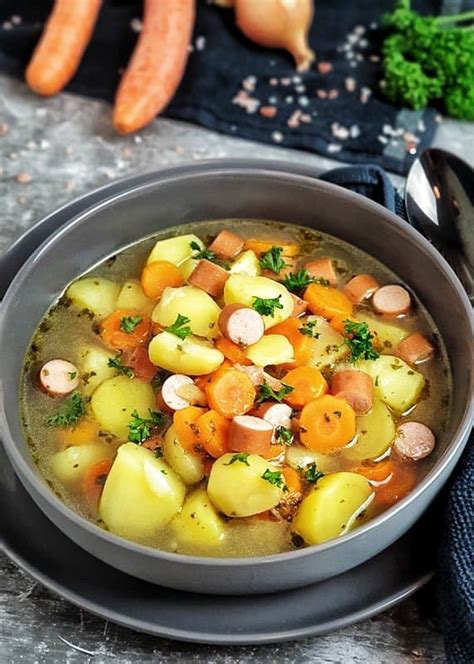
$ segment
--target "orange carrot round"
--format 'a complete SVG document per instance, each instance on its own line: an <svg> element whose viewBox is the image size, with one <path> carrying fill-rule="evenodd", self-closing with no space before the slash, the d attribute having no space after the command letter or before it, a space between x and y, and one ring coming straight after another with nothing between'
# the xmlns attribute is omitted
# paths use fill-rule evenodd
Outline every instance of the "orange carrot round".
<svg viewBox="0 0 474 664"><path fill-rule="evenodd" d="M168 104L176 91L184 72L188 56L188 50L194 24L195 12L195 0L145 0L144 9L143 28L125 74L122 79L116 96L114 114L114 124L117 130L123 134L134 132L151 122Z"/></svg>
<svg viewBox="0 0 474 664"><path fill-rule="evenodd" d="M298 245L290 243L283 243L277 240L273 241L267 240L250 239L245 242L245 249L254 251L259 256L267 252L276 246L283 248L282 256L293 257L299 253L299 249Z"/></svg>
<svg viewBox="0 0 474 664"><path fill-rule="evenodd" d="M366 465L362 465L354 469L354 472L362 475L368 479L377 482L382 482L388 478L394 471L394 462L390 459L384 459L377 463Z"/></svg>
<svg viewBox="0 0 474 664"><path fill-rule="evenodd" d="M246 414L252 407L256 397L256 391L249 377L243 372L233 368L224 367L218 370L213 376L205 388L206 393L210 407L218 412L226 418L231 419L236 416Z"/></svg>
<svg viewBox="0 0 474 664"><path fill-rule="evenodd" d="M197 446L199 445L198 428L197 424L198 420L206 411L204 408L193 406L189 406L174 413L173 419L176 435L183 448L195 454L200 452Z"/></svg>
<svg viewBox="0 0 474 664"><path fill-rule="evenodd" d="M329 453L343 447L349 443L356 434L356 420L355 413L346 401L329 395L325 395L320 398L305 405L301 413L300 422L300 440L308 448L316 452Z"/></svg>
<svg viewBox="0 0 474 664"><path fill-rule="evenodd" d="M294 388L284 399L292 408L302 408L308 403L317 399L327 393L329 388L325 379L320 371L312 367L304 366L293 369L284 376L282 382Z"/></svg>
<svg viewBox="0 0 474 664"><path fill-rule="evenodd" d="M307 335L302 334L300 330L303 323L296 318L290 318L270 328L269 333L274 334L279 334L284 336L289 340L293 347L294 351L294 362L288 364L288 366L301 366L307 364L311 357L314 344L314 339Z"/></svg>
<svg viewBox="0 0 474 664"><path fill-rule="evenodd" d="M95 463L85 472L81 486L83 495L87 503L92 510L96 508L106 480L107 476L110 471L112 464L112 460L108 459L104 459Z"/></svg>
<svg viewBox="0 0 474 664"><path fill-rule="evenodd" d="M221 456L228 451L228 441L230 426L230 421L214 410L210 410L202 415L197 419L198 439L208 454L215 458Z"/></svg>
<svg viewBox="0 0 474 664"><path fill-rule="evenodd" d="M315 314L320 315L329 320L335 318L339 318L343 319L351 316L353 308L352 302L340 289L315 283L309 286L305 291L304 298L308 303L309 309Z"/></svg>
<svg viewBox="0 0 474 664"><path fill-rule="evenodd" d="M118 309L101 322L100 333L103 342L108 346L116 349L123 350L133 348L145 343L149 337L151 329L151 321L148 316L142 315L133 309ZM132 324L128 328L129 332L126 331L128 321ZM134 327L134 322L138 321Z"/></svg>
<svg viewBox="0 0 474 664"><path fill-rule="evenodd" d="M298 472L289 466L284 467L282 472L283 474L284 480L289 492L296 494L302 493L302 487L303 487L301 478Z"/></svg>
<svg viewBox="0 0 474 664"><path fill-rule="evenodd" d="M161 296L166 287L181 287L184 283L184 279L178 267L172 263L167 261L154 261L145 266L141 275L141 283L144 294L151 300L158 300Z"/></svg>
<svg viewBox="0 0 474 664"><path fill-rule="evenodd" d="M417 476L416 469L409 463L394 464L392 479L386 484L379 487L375 487L376 495L376 501L380 504L386 507L393 505L411 492L417 483Z"/></svg>
<svg viewBox="0 0 474 664"><path fill-rule="evenodd" d="M239 345L234 343L230 340L225 337L218 337L215 342L215 347L222 352L227 359L233 364L252 365L251 361L247 358L243 349Z"/></svg>
<svg viewBox="0 0 474 664"><path fill-rule="evenodd" d="M30 88L39 94L46 96L54 95L61 91L69 82L75 74L85 50L93 33L101 5L101 0L82 0L78 1L64 0L55 0L53 10L48 19L39 42L34 51L26 71L26 80Z"/></svg>

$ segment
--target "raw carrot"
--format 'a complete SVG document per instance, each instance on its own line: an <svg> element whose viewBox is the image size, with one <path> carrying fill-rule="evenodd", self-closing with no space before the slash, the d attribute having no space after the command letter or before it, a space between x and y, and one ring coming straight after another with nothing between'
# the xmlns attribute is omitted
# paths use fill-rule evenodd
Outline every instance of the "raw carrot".
<svg viewBox="0 0 474 664"><path fill-rule="evenodd" d="M247 374L237 369L225 367L218 370L213 376L210 382L206 385L205 390L210 407L218 412L226 418L231 419L235 416L247 413L253 406L256 396L256 392L255 388Z"/></svg>
<svg viewBox="0 0 474 664"><path fill-rule="evenodd" d="M109 459L105 459L95 463L85 472L81 486L83 495L87 503L91 509L96 509L108 474L112 466L113 461Z"/></svg>
<svg viewBox="0 0 474 664"><path fill-rule="evenodd" d="M314 339L307 335L302 334L300 330L303 324L296 318L290 318L272 327L268 332L272 334L279 334L284 336L289 340L293 347L294 351L294 362L288 364L288 366L301 366L307 364L310 360L314 344Z"/></svg>
<svg viewBox="0 0 474 664"><path fill-rule="evenodd" d="M58 439L62 447L66 447L91 443L96 442L98 438L98 427L95 421L84 419L79 422L76 426L70 428L58 429L56 433Z"/></svg>
<svg viewBox="0 0 474 664"><path fill-rule="evenodd" d="M303 297L308 302L309 309L315 314L320 315L329 320L336 318L347 318L351 316L353 308L352 303L346 295L339 289L315 283L307 287Z"/></svg>
<svg viewBox="0 0 474 664"><path fill-rule="evenodd" d="M124 350L134 348L146 342L150 336L151 328L151 321L148 316L142 315L133 309L118 309L102 321L100 328L100 334L103 341L107 346L117 349ZM129 327L126 322L130 323ZM131 331L124 331L127 329Z"/></svg>
<svg viewBox="0 0 474 664"><path fill-rule="evenodd" d="M295 257L299 253L299 249L298 245L290 243L283 243L276 240L275 241L265 240L250 239L245 242L245 249L254 251L259 256L271 250L275 246L283 248L282 256L289 257Z"/></svg>
<svg viewBox="0 0 474 664"><path fill-rule="evenodd" d="M352 440L356 431L356 423L355 412L347 402L330 395L325 395L320 398L305 405L301 413L300 422L300 440L308 448L316 452L329 453L345 446Z"/></svg>
<svg viewBox="0 0 474 664"><path fill-rule="evenodd" d="M161 296L166 287L181 287L184 283L184 279L178 267L172 263L167 261L155 261L145 266L141 275L141 285L144 293L150 300L158 300Z"/></svg>
<svg viewBox="0 0 474 664"><path fill-rule="evenodd" d="M225 337L219 337L215 342L215 347L222 352L227 359L233 364L252 365L251 361L247 358L243 349L239 345L234 343L230 340Z"/></svg>
<svg viewBox="0 0 474 664"><path fill-rule="evenodd" d="M151 382L157 373L158 370L156 366L151 363L148 353L148 349L144 344L133 349L125 351L122 357L122 363L132 369L136 377L147 382Z"/></svg>
<svg viewBox="0 0 474 664"><path fill-rule="evenodd" d="M46 96L50 96L58 93L65 87L75 74L85 50L91 38L101 6L101 0L83 0L76 2L69 0L55 0L53 10L48 19L39 42L34 51L26 71L26 80L30 88L39 94Z"/></svg>
<svg viewBox="0 0 474 664"><path fill-rule="evenodd" d="M293 408L303 408L306 404L323 396L329 389L326 381L320 371L312 367L306 366L302 366L291 370L286 374L282 380L284 384L289 385L295 389L286 396L285 401Z"/></svg>
<svg viewBox="0 0 474 664"><path fill-rule="evenodd" d="M285 483L287 487L289 492L296 494L302 493L302 482L299 473L295 470L289 466L285 466L282 471Z"/></svg>
<svg viewBox="0 0 474 664"><path fill-rule="evenodd" d="M417 476L415 468L410 463L404 463L400 464L394 464L392 479L386 484L379 487L375 487L377 502L387 507L394 504L410 493L417 483Z"/></svg>
<svg viewBox="0 0 474 664"><path fill-rule="evenodd" d="M388 478L394 471L394 462L390 459L385 459L376 463L368 465L362 465L354 469L354 472L362 475L368 479L377 482L382 482Z"/></svg>
<svg viewBox="0 0 474 664"><path fill-rule="evenodd" d="M192 453L197 454L201 453L198 436L197 420L206 412L204 408L193 406L189 406L174 413L173 419L176 435L181 445L187 450Z"/></svg>
<svg viewBox="0 0 474 664"><path fill-rule="evenodd" d="M143 127L153 120L168 104L176 91L184 72L188 56L188 51L194 25L195 11L195 0L145 0L144 9L143 28L128 67L120 83L115 102L114 117L114 125L119 132L124 134L133 132Z"/></svg>
<svg viewBox="0 0 474 664"><path fill-rule="evenodd" d="M198 431L198 439L208 454L215 458L221 456L228 451L228 441L230 426L230 421L214 410L210 410L200 416L196 423Z"/></svg>

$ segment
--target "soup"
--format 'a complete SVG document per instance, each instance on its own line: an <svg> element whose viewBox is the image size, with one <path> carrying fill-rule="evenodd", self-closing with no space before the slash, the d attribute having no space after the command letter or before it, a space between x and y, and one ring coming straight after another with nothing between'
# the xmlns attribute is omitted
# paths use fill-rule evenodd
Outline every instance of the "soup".
<svg viewBox="0 0 474 664"><path fill-rule="evenodd" d="M274 554L331 540L355 529L409 494L428 470L441 444L450 404L450 376L444 346L426 310L399 278L370 256L336 238L300 227L254 220L224 220L174 228L124 249L73 282L40 322L26 357L21 397L25 433L40 471L55 493L72 509L108 531L150 547L192 555L234 557Z"/></svg>

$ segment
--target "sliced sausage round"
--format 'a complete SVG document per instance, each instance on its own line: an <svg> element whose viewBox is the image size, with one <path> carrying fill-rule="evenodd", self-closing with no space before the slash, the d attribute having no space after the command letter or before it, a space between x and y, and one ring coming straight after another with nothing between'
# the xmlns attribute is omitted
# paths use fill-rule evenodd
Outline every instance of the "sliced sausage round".
<svg viewBox="0 0 474 664"><path fill-rule="evenodd" d="M248 346L256 343L263 337L265 330L264 322L262 317L258 312L251 308L240 304L231 304L224 307L221 312L218 319L218 327L222 334L236 344Z"/></svg>
<svg viewBox="0 0 474 664"><path fill-rule="evenodd" d="M357 304L361 304L364 300L369 298L380 288L380 284L370 275L366 274L359 274L349 280L349 281L344 288L344 291L351 301Z"/></svg>
<svg viewBox="0 0 474 664"><path fill-rule="evenodd" d="M192 272L188 279L188 283L203 290L213 297L220 298L223 293L225 284L230 275L228 271L210 261L204 259L199 261L195 268Z"/></svg>
<svg viewBox="0 0 474 664"><path fill-rule="evenodd" d="M294 307L291 316L294 317L298 317L306 313L308 306L308 302L292 293L291 294L294 303Z"/></svg>
<svg viewBox="0 0 474 664"><path fill-rule="evenodd" d="M178 394L178 390L184 386L189 385L193 385L194 381L188 376L180 374L175 374L168 377L163 383L160 394L161 400L167 410L168 409L174 411L180 410L189 406L190 402ZM158 405L160 400L157 400Z"/></svg>
<svg viewBox="0 0 474 664"><path fill-rule="evenodd" d="M418 422L407 422L400 425L397 430L397 434L393 445L394 449L403 457L415 460L419 460L426 457L433 451L435 444L435 438L433 433L425 424Z"/></svg>
<svg viewBox="0 0 474 664"><path fill-rule="evenodd" d="M396 316L405 314L409 311L411 304L411 297L407 290L401 286L392 284L394 285L387 285L380 288L375 292L372 298L372 304L376 312L391 316Z"/></svg>
<svg viewBox="0 0 474 664"><path fill-rule="evenodd" d="M397 355L407 362L413 364L419 363L429 359L434 355L435 348L426 337L419 333L414 333L403 340L399 343L396 349Z"/></svg>
<svg viewBox="0 0 474 664"><path fill-rule="evenodd" d="M273 431L273 426L265 420L258 417L247 415L235 416L231 423L229 435L229 447L232 451L239 452L244 452L262 455L269 454Z"/></svg>
<svg viewBox="0 0 474 664"><path fill-rule="evenodd" d="M78 387L80 379L79 372L75 365L68 361L60 359L54 359L45 363L42 367L39 373L39 381L41 386L46 392L52 396L64 396L74 391Z"/></svg>
<svg viewBox="0 0 474 664"><path fill-rule="evenodd" d="M374 385L371 377L365 372L353 369L339 371L335 373L332 379L331 392L335 397L343 399L349 403L357 415L367 414L373 406L374 392Z"/></svg>
<svg viewBox="0 0 474 664"><path fill-rule="evenodd" d="M278 427L284 427L287 429L291 429L292 424L291 420L292 410L288 404L271 402L264 402L257 407L253 412L254 415L263 419L272 425L275 432ZM272 441L275 442L275 435L272 436Z"/></svg>
<svg viewBox="0 0 474 664"><path fill-rule="evenodd" d="M216 237L209 247L209 250L212 251L220 257L224 259L231 259L241 252L244 246L244 240L238 235L227 230L222 230Z"/></svg>
<svg viewBox="0 0 474 664"><path fill-rule="evenodd" d="M338 286L338 278L335 270L333 261L327 257L323 257L310 262L305 265L305 268L308 272L310 276L321 279L327 280L331 286Z"/></svg>

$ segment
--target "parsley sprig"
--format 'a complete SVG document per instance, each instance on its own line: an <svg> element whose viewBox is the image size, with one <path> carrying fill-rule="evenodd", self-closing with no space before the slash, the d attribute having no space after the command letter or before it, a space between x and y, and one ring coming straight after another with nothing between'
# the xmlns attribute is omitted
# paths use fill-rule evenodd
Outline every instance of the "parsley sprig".
<svg viewBox="0 0 474 664"><path fill-rule="evenodd" d="M285 491L289 491L284 481L283 476L281 471L272 471L267 468L262 475L261 478L267 481L271 484L279 488L281 488Z"/></svg>
<svg viewBox="0 0 474 664"><path fill-rule="evenodd" d="M320 337L320 333L315 331L314 327L315 328L317 324L317 320L309 320L299 328L299 332L304 335L317 339Z"/></svg>
<svg viewBox="0 0 474 664"><path fill-rule="evenodd" d="M344 343L349 347L351 354L351 361L354 362L361 359L370 360L376 360L379 356L379 354L373 347L372 341L373 337L366 322L358 323L348 319L343 321L344 327Z"/></svg>
<svg viewBox="0 0 474 664"><path fill-rule="evenodd" d="M123 364L120 353L113 358L109 358L108 363L107 361L107 366L116 370L121 374L126 376L131 379L133 379L135 375L134 371L129 367Z"/></svg>
<svg viewBox="0 0 474 664"><path fill-rule="evenodd" d="M190 244L191 249L196 252L192 256L193 259L203 259L208 260L214 262L217 257L214 252L207 249L201 249L200 245L196 241L191 241Z"/></svg>
<svg viewBox="0 0 474 664"><path fill-rule="evenodd" d="M287 266L282 257L283 247L273 246L270 250L266 252L260 257L259 262L262 269L266 269L278 274Z"/></svg>
<svg viewBox="0 0 474 664"><path fill-rule="evenodd" d="M132 418L128 425L129 432L128 437L129 441L137 444L141 444L150 438L152 434L152 430L163 425L164 421L164 416L161 412L149 410L150 418L141 418L137 410L135 410L131 413Z"/></svg>
<svg viewBox="0 0 474 664"><path fill-rule="evenodd" d="M190 322L190 318L180 314L178 314L175 322L171 325L165 328L165 331L175 335L183 340L187 337L192 334L192 330L189 326L185 326Z"/></svg>
<svg viewBox="0 0 474 664"><path fill-rule="evenodd" d="M280 294L277 298L261 298L254 295L254 301L252 306L260 315L273 317L275 309L283 309L283 304L280 302L281 296Z"/></svg>
<svg viewBox="0 0 474 664"><path fill-rule="evenodd" d="M256 400L257 404L268 400L274 400L278 402L282 402L284 398L295 389L291 386L283 383L280 389L276 391L265 381L258 387L258 394Z"/></svg>
<svg viewBox="0 0 474 664"><path fill-rule="evenodd" d="M314 462L307 466L305 470L304 475L306 479L309 483L314 484L320 479L324 477L324 473L323 473L317 469L317 465Z"/></svg>
<svg viewBox="0 0 474 664"><path fill-rule="evenodd" d="M143 321L142 317L138 315L134 316L129 316L121 318L120 323L120 329L127 334L132 334L137 326Z"/></svg>
<svg viewBox="0 0 474 664"><path fill-rule="evenodd" d="M301 268L295 272L291 272L284 277L282 281L283 285L292 293L299 294L311 284L316 283L326 286L330 285L330 281L322 277L312 277L306 268Z"/></svg>
<svg viewBox="0 0 474 664"><path fill-rule="evenodd" d="M293 443L294 437L293 432L288 428L282 425L275 428L275 440L277 444L282 445L289 446Z"/></svg>
<svg viewBox="0 0 474 664"><path fill-rule="evenodd" d="M46 418L46 424L60 428L71 426L76 424L85 413L85 405L82 396L78 393L73 393L69 398L64 401L55 415Z"/></svg>
<svg viewBox="0 0 474 664"><path fill-rule="evenodd" d="M249 466L248 459L249 453L241 452L243 453L238 453L233 455L229 461L229 462L223 465L227 465L225 466L231 465L237 462L239 462Z"/></svg>

